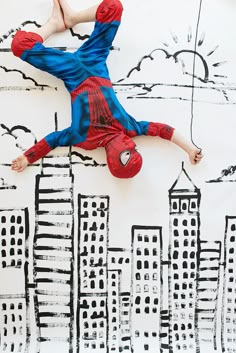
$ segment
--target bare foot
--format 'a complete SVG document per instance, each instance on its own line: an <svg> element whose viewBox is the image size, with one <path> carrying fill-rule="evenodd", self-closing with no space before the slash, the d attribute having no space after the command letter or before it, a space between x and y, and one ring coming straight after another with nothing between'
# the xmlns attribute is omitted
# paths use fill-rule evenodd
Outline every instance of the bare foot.
<svg viewBox="0 0 236 353"><path fill-rule="evenodd" d="M202 151L199 149L195 147L189 152L189 157L191 164L195 164L194 165L199 163L203 157Z"/></svg>
<svg viewBox="0 0 236 353"><path fill-rule="evenodd" d="M71 28L75 25L78 24L78 18L76 17L76 13L72 10L67 1L68 0L58 0L59 3L62 11L63 12L64 22L67 29Z"/></svg>
<svg viewBox="0 0 236 353"><path fill-rule="evenodd" d="M65 26L62 10L59 1L60 0L53 0L53 7L52 14L49 20L49 21L55 28L55 32L61 32L65 31L66 27L66 24Z"/></svg>
<svg viewBox="0 0 236 353"><path fill-rule="evenodd" d="M21 172L27 167L29 163L27 159L24 155L22 155L20 156L14 160L12 162L11 169L17 172Z"/></svg>

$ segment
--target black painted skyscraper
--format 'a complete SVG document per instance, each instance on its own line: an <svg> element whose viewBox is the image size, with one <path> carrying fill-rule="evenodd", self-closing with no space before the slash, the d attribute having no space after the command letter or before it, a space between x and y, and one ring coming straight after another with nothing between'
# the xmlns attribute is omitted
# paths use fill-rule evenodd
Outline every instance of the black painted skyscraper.
<svg viewBox="0 0 236 353"><path fill-rule="evenodd" d="M224 262L225 266L224 271L224 286L222 312L222 348L224 352L231 353L236 353L236 278L235 274L236 258L236 250L235 246L236 240L236 216L226 216L225 236L224 249Z"/></svg>
<svg viewBox="0 0 236 353"><path fill-rule="evenodd" d="M162 309L162 227L153 226L133 226L132 231L132 258L133 266L132 271L131 294L131 301L132 305L131 310L131 344L132 352L143 352L147 351L152 352L159 352L160 348L160 338L161 326L160 313Z"/></svg>
<svg viewBox="0 0 236 353"><path fill-rule="evenodd" d="M198 344L198 337L195 328L195 321L196 317L195 310L197 295L197 282L199 245L200 217L199 213L200 197L200 190L195 186L183 167L181 172L169 191L170 211L170 240L169 251L170 261L169 282L170 286L169 291L169 304L170 322L169 335L170 351L173 352L177 351L196 352L196 347Z"/></svg>
<svg viewBox="0 0 236 353"><path fill-rule="evenodd" d="M28 347L29 337L27 337L27 306L28 304L25 284L26 280L24 270L24 266L26 258L26 244L29 234L29 220L28 209L1 209L0 212L0 273L0 348L1 352L28 352Z"/></svg>
<svg viewBox="0 0 236 353"><path fill-rule="evenodd" d="M108 290L107 286L108 276L107 272L108 236L109 200L109 196L93 196L79 195L78 200L78 220L79 224L78 249L78 271L79 275L78 288L77 332L78 348L78 352L107 352L107 334L108 330L107 325L107 319L108 315L107 308L107 302Z"/></svg>
<svg viewBox="0 0 236 353"><path fill-rule="evenodd" d="M221 241L200 241L199 264L198 291L197 289L197 317L199 340L200 345L203 344L207 344L210 349L216 349L218 344L218 339L217 334L220 327L219 319L217 321L219 306L219 296L220 274L221 248Z"/></svg>
<svg viewBox="0 0 236 353"><path fill-rule="evenodd" d="M60 352L65 353L72 352L73 338L73 282L74 248L73 242L74 230L74 212L73 189L73 176L71 172L69 156L67 158L63 168L57 168L57 164L53 164L53 160L49 156L44 159L43 170L51 174L41 174L36 176L36 195L35 193L36 216L33 255L34 276L35 290L35 313L39 346L41 353L51 350L55 350L56 345L60 346Z"/></svg>

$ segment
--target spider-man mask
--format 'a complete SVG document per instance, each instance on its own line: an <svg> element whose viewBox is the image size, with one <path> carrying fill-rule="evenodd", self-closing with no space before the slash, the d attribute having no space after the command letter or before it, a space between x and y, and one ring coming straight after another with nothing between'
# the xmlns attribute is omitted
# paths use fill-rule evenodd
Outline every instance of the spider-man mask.
<svg viewBox="0 0 236 353"><path fill-rule="evenodd" d="M108 166L113 176L120 178L131 178L135 176L140 170L142 166L142 157L138 151L136 150L136 146L132 139L127 136L128 135L120 134L112 139L105 147L107 156L107 160Z"/></svg>

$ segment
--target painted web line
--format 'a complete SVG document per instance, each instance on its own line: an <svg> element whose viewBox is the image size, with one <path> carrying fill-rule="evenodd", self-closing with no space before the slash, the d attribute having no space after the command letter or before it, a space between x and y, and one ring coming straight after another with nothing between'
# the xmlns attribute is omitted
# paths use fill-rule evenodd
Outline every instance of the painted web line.
<svg viewBox="0 0 236 353"><path fill-rule="evenodd" d="M194 111L194 95L195 91L194 87L195 75L196 57L196 54L198 36L199 26L201 13L202 7L202 0L200 0L199 7L197 22L195 38L194 49L193 69L192 76L192 87L191 106L191 119L190 130L191 140L194 145L201 150L196 144L193 139L193 129Z"/></svg>

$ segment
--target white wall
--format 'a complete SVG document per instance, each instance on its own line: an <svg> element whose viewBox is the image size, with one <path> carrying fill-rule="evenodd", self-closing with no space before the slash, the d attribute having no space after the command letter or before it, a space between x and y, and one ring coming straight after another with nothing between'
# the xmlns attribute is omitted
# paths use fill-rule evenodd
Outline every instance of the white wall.
<svg viewBox="0 0 236 353"><path fill-rule="evenodd" d="M17 28L34 31L35 23L43 25L51 11L52 1L10 0L1 4L0 39L0 171L0 239L1 243L0 266L0 342L2 352L50 352L53 348L61 352L120 351L149 352L172 351L235 352L235 311L236 288L233 270L236 259L234 252L236 215L234 190L235 176L235 117L236 47L234 39L236 4L231 0L178 0L124 1L123 20L108 60L111 78L119 100L128 112L138 120L145 120L165 122L175 127L202 149L204 158L200 165L192 166L184 152L169 142L150 137L134 138L144 159L142 171L132 180L119 180L112 177L107 168L104 150L87 151L76 149L92 163L96 161L98 165L85 165L79 157L71 156L71 175L63 178L51 174L63 173L61 169L44 167L52 160L47 158L30 166L21 175L10 170L11 160L44 136L55 129L55 116L58 122L58 130L70 125L70 98L62 82L13 56L10 50L10 43ZM68 31L49 38L46 44L52 47L66 47L70 52L84 43ZM104 229L95 231L96 240L83 243L85 219L92 226L94 221L100 224L104 220ZM172 209L171 200L197 200L196 209ZM64 163L63 156L72 153L68 148L58 148L50 153L59 165ZM93 24L75 26L74 31L80 34L91 34ZM83 282L95 270L95 288L85 288ZM93 0L77 2L70 0L70 5L79 9L94 4ZM83 258L90 264L91 256L97 260L102 257L104 266L83 265ZM78 200L78 195L83 195L88 202L88 220L84 218L84 199ZM136 266L139 259L148 261L149 268L137 270ZM104 235L102 256L98 253L100 232ZM148 236L148 244L138 241L138 236ZM92 216L93 202L96 202L97 216ZM104 218L100 218L102 201L105 205ZM89 244L87 257L82 254L83 247ZM187 271L182 267L185 259L189 265ZM94 318L93 312L102 313L102 317ZM95 256L91 254L91 245L95 245ZM38 197L39 188L47 191ZM99 278L103 280L104 288L99 287ZM190 225L192 217L196 221L195 226ZM134 70L141 61L141 70ZM157 243L152 243L153 236L157 236ZM63 191L57 193L53 192L57 187ZM174 219L178 219L178 226L173 225ZM156 260L157 269L151 268ZM191 269L191 263L195 263L195 269ZM54 202L62 198L62 203ZM148 92L142 88L151 88Z"/></svg>

